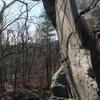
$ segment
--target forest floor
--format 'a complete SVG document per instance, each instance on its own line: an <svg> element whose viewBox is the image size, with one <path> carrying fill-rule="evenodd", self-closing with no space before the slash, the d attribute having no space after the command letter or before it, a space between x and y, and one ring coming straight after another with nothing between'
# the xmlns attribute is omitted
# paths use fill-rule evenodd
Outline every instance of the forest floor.
<svg viewBox="0 0 100 100"><path fill-rule="evenodd" d="M25 85L23 85L22 78L21 76L23 75L17 75L20 77L17 77L16 87L15 94L13 94L14 92L14 84L13 80L14 82L13 78L12 81L10 80L6 82L5 83L3 86L4 87L3 91L4 89L3 95L3 99L1 100L13 100L13 96L14 98L14 100L48 100L48 99L50 95L50 90L48 90L46 86L47 86L46 81L42 79L40 81L41 76L40 78L39 75L31 75L30 79L28 81Z"/></svg>

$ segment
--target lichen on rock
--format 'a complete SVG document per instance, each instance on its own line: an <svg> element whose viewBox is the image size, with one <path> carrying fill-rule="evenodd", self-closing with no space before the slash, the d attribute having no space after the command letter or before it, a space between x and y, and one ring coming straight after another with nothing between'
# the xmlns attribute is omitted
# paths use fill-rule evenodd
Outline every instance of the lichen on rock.
<svg viewBox="0 0 100 100"><path fill-rule="evenodd" d="M66 72L66 75L65 75L68 79L69 86L71 90L73 98L76 100L99 100L100 92L99 93L100 85L100 0L53 0L55 1L49 0L43 0L44 4L44 6L51 21L55 23L54 26L56 26L57 32L58 32L59 42L61 50L63 53L62 59L65 59L66 57L66 61L64 63L64 72ZM60 69L57 72L53 77L57 82L53 81L52 89L59 89L56 91L60 91L60 88L62 84L62 86L62 90L64 88L63 85L64 82L61 84L58 81L64 79L63 78L62 72ZM47 7L52 7L53 5L53 10L51 11L52 12L48 11L49 8L46 8L46 4L51 4ZM55 19L51 18L51 12L55 17L56 15ZM62 78L63 79L60 79L61 76ZM62 93L65 94L65 92ZM58 86L55 85L57 84ZM54 8L55 6L55 10ZM55 20L56 18L56 22Z"/></svg>

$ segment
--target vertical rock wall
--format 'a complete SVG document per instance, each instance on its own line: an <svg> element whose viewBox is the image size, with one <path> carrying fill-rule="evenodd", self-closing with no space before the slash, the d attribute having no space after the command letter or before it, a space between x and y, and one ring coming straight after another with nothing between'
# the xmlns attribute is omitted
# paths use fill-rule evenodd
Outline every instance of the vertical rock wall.
<svg viewBox="0 0 100 100"><path fill-rule="evenodd" d="M63 65L64 66L61 72L56 72L59 74L54 74L52 82L52 87L54 90L54 83L58 83L59 85L58 79L58 75L60 79L62 75L62 71L65 73L69 83L73 98L76 100L100 100L99 95L100 97L100 91L99 93L100 85L100 0L52 0L43 0L44 4L44 6L49 17L53 24L56 28L58 32L60 48L63 53L63 55L62 59L65 59ZM55 99L51 98L50 100L64 100L66 99L61 99L59 98ZM55 6L55 10L54 10L54 6ZM53 8L53 9L49 9L52 8ZM61 85L63 84L62 82Z"/></svg>
<svg viewBox="0 0 100 100"><path fill-rule="evenodd" d="M63 59L67 58L68 59L64 62L65 68L66 66L65 71L67 75L69 80L69 84L71 88L73 96L76 100L99 100L97 93L98 89L95 76L93 70L93 68L91 62L90 52L91 48L94 45L90 43L92 43L95 42L93 38L92 37L91 29L88 22L90 19L91 17L93 20L94 16L92 16L90 9L92 9L95 7L97 2L93 0L56 0L56 19L57 29L59 36L60 46L63 53ZM87 50L88 47L89 50ZM85 47L86 49L84 49ZM90 7L91 5L91 8ZM92 12L93 14L93 11ZM95 24L96 26L96 23Z"/></svg>

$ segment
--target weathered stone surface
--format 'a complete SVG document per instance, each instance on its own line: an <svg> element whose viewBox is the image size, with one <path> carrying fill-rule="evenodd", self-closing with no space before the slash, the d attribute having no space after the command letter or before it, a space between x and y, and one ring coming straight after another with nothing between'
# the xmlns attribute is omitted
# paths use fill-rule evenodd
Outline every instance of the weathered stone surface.
<svg viewBox="0 0 100 100"><path fill-rule="evenodd" d="M88 48L92 47L88 44L90 42L91 43L92 43L89 39L88 41L89 34L88 30L85 28L86 22L84 26L83 22L87 21L87 19L84 19L86 20L82 22L83 18L80 17L84 15L86 17L83 12L83 10L87 9L89 5L90 4L91 4L89 0L85 1L81 0L60 0L56 0L56 18L57 28L59 36L60 43L61 49L63 53L63 59L66 58L68 58L67 63L65 63L66 69L70 72L67 72L68 77L69 75L70 84L72 85L73 89L71 88L73 92L74 98L84 100L96 100L98 97L97 92L98 90L97 85L95 80L91 78L88 74L88 69L91 68L92 68L91 60L90 56L90 52L89 51L82 48L82 38L81 38L82 36L84 40L85 36L87 40L83 41L84 44L87 44ZM68 70L68 65L71 68L69 69ZM88 29L90 30L89 26ZM86 43L84 42L88 42L88 43ZM83 5L84 7L81 6ZM83 4L84 2L84 6Z"/></svg>
<svg viewBox="0 0 100 100"><path fill-rule="evenodd" d="M64 63L64 72L66 72L73 97L76 100L99 100L100 92L99 93L100 85L100 0L55 0L56 22L56 28L58 32L59 38L60 47L62 52L63 52L63 56L62 59L67 59ZM51 1L49 0L43 0L46 1Z"/></svg>
<svg viewBox="0 0 100 100"><path fill-rule="evenodd" d="M52 95L58 97L68 98L70 96L71 98L71 94L70 90L67 79L66 80L66 75L64 71L64 66L62 65L58 71L53 75L52 80L51 87L52 91Z"/></svg>
<svg viewBox="0 0 100 100"><path fill-rule="evenodd" d="M50 1L52 0L42 0L43 2L44 7L46 10L46 14L47 12L48 16L52 23L55 28L56 28L56 19L55 6L55 0Z"/></svg>

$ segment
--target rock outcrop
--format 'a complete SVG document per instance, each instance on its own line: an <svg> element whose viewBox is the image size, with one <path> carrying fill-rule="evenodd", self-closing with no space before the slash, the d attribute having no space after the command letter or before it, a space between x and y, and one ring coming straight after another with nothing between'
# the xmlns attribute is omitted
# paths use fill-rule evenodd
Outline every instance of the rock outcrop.
<svg viewBox="0 0 100 100"><path fill-rule="evenodd" d="M68 82L66 75L66 71L65 73L64 69L65 71L64 66L62 63L62 65L57 72L53 75L52 80L51 88L52 90L52 97L50 98L55 98L60 97L60 99L63 98L70 98L68 97L72 98L72 96Z"/></svg>
<svg viewBox="0 0 100 100"><path fill-rule="evenodd" d="M100 84L100 0L53 0L43 0L45 9L46 9L48 15L53 24L56 28L58 33L59 38L59 42L62 53L63 51L63 55L62 59L66 59L63 64L64 64L64 71L68 80L69 85L71 90L72 96L75 100L99 100L100 92L99 94ZM53 7L53 9L54 10L50 11L46 8L46 4L51 4L47 7ZM53 13L52 14L57 17L50 17L53 16L49 13ZM60 72L58 76L61 74ZM57 100L56 99L53 99L53 100ZM51 86L53 87L52 89L55 87ZM64 94L66 93L64 92L63 92ZM61 99L57 99L58 100L60 100ZM55 6L55 11L54 9ZM56 19L56 23L55 21Z"/></svg>

